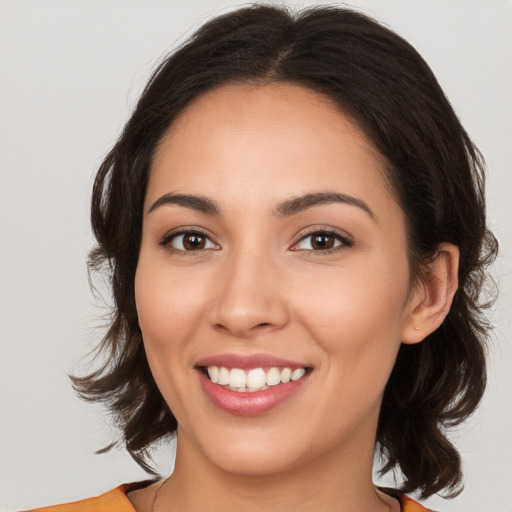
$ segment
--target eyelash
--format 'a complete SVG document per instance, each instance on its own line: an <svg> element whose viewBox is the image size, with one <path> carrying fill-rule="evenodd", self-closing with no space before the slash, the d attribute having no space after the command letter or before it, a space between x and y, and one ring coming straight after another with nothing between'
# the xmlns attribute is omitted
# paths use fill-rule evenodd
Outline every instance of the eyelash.
<svg viewBox="0 0 512 512"><path fill-rule="evenodd" d="M348 248L353 246L353 242L349 237L331 229L320 229L316 228L306 233L292 246L294 247L309 237L316 235L322 235L332 237L341 243L333 248L320 250L302 249L290 249L296 251L306 251L316 256L320 255L333 253L344 248ZM182 229L182 230L170 233L165 235L159 244L173 254L181 256L194 256L204 251L205 249L190 250L190 251L175 248L170 245L173 239L185 235L196 235L207 239L213 243L208 235L202 231L195 229Z"/></svg>
<svg viewBox="0 0 512 512"><path fill-rule="evenodd" d="M305 251L315 256L331 254L343 249L352 247L354 243L347 235L331 229L313 228L302 235L298 241L294 243L294 247L306 239L315 235L322 235L331 237L342 243L332 248L319 250L301 249L292 249L296 251Z"/></svg>

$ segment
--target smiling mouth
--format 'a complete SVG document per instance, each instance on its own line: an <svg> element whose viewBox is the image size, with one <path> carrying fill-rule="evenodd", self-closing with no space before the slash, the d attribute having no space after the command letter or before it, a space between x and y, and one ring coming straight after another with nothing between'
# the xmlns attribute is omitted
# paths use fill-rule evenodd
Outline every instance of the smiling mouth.
<svg viewBox="0 0 512 512"><path fill-rule="evenodd" d="M234 368L229 368L221 366L201 366L200 369L202 373L208 377L210 381L228 390L242 393L264 391L273 387L299 380L312 371L310 367L299 368L281 367L271 367L265 368L261 367L248 369Z"/></svg>

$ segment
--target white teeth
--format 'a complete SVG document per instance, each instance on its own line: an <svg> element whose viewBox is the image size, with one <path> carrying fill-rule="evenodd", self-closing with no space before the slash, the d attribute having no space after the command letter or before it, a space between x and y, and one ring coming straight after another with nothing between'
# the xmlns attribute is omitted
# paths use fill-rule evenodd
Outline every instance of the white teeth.
<svg viewBox="0 0 512 512"><path fill-rule="evenodd" d="M281 383L280 373L279 369L274 367L269 370L266 375L266 384L270 386L273 386Z"/></svg>
<svg viewBox="0 0 512 512"><path fill-rule="evenodd" d="M226 386L226 388L232 391L241 392L254 392L268 389L268 386L264 386L261 388L242 387L238 387Z"/></svg>
<svg viewBox="0 0 512 512"><path fill-rule="evenodd" d="M263 387L266 383L266 376L265 371L261 368L256 368L250 370L247 375L247 386L253 388L259 388Z"/></svg>
<svg viewBox="0 0 512 512"><path fill-rule="evenodd" d="M306 368L298 368L293 370L287 367L283 368L272 367L266 371L262 368L255 368L248 370L237 368L233 368L229 369L225 367L211 366L207 366L207 372L211 381L234 391L243 392L251 392L260 391L279 384L298 380L306 374Z"/></svg>
<svg viewBox="0 0 512 512"><path fill-rule="evenodd" d="M218 381L219 372L219 368L216 366L211 366L207 368L208 374L212 382L217 383Z"/></svg>
<svg viewBox="0 0 512 512"><path fill-rule="evenodd" d="M280 378L281 382L286 383L290 381L291 379L292 372L290 368L283 368L281 372Z"/></svg>
<svg viewBox="0 0 512 512"><path fill-rule="evenodd" d="M294 381L298 380L299 379L303 376L305 375L305 369L301 368L293 370L293 371L291 375L291 380Z"/></svg>
<svg viewBox="0 0 512 512"><path fill-rule="evenodd" d="M247 385L247 380L245 372L242 369L232 368L229 374L229 386L239 388L245 388Z"/></svg>
<svg viewBox="0 0 512 512"><path fill-rule="evenodd" d="M222 367L219 370L218 379L217 383L220 385L229 385L229 372L226 368Z"/></svg>

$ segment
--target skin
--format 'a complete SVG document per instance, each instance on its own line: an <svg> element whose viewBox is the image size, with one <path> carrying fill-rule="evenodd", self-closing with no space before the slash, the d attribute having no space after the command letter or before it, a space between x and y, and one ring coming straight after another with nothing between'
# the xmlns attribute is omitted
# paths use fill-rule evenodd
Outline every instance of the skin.
<svg viewBox="0 0 512 512"><path fill-rule="evenodd" d="M457 286L458 248L446 243L439 247L439 255L416 286L411 283L406 248L405 218L386 181L384 160L356 124L323 96L294 84L270 84L262 86L223 86L196 99L173 124L159 148L151 172L144 210L143 233L135 284L137 309L149 363L159 389L178 420L176 470L168 481L128 494L137 511L150 511L158 488L155 510L275 510L370 511L399 510L398 502L375 490L371 479L377 422L384 389L401 343L417 343L439 326L446 315ZM254 417L237 416L218 409L202 391L194 365L200 358L223 353L244 354L265 353L306 363L315 370L297 394L270 411ZM320 204L285 217L272 214L278 203L308 193L326 191L348 195L366 204L372 214L357 205L337 203ZM213 199L222 212L218 217L172 203L151 208L158 199L169 193L192 194ZM203 249L187 252L178 237L162 246L165 236L180 227L200 229L209 237ZM334 231L351 240L350 245L336 241L333 253L318 253L307 236L309 231Z"/></svg>

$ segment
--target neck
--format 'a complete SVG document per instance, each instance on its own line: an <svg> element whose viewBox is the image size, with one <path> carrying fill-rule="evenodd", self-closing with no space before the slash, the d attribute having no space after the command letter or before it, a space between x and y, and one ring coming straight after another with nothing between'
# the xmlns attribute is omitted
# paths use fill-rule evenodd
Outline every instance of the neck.
<svg viewBox="0 0 512 512"><path fill-rule="evenodd" d="M184 436L178 436L178 444L175 468L172 475L159 490L154 506L154 512L202 510L232 512L241 510L252 512L264 510L301 511L321 510L325 512L388 512L393 509L394 502L376 491L372 481L373 450L346 452L340 457L340 450L332 451L305 464L298 464L297 467L270 474L235 474L225 471L206 460Z"/></svg>

